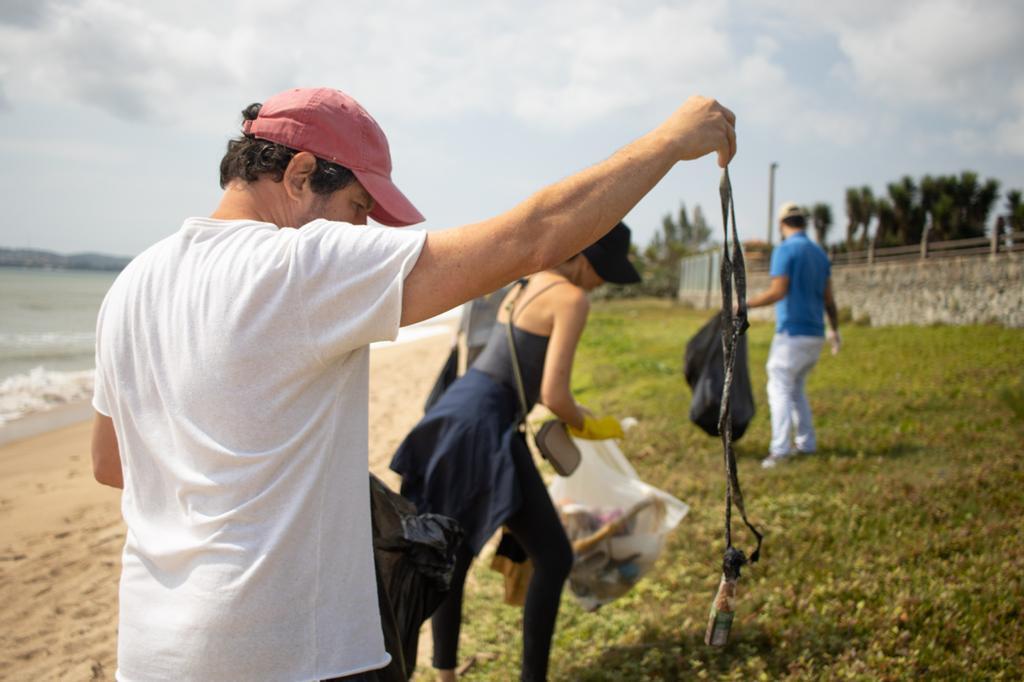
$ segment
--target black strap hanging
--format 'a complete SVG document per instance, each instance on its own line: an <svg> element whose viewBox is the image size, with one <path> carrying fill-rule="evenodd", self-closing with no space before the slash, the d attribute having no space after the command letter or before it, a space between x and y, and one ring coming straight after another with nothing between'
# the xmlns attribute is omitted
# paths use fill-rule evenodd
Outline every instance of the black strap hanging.
<svg viewBox="0 0 1024 682"><path fill-rule="evenodd" d="M733 547L731 533L731 506L735 504L745 524L757 539L757 546L749 558L750 563L757 563L762 542L762 534L748 521L738 477L736 461L732 443L732 428L730 399L738 339L750 327L747 315L745 262L738 238L730 178L727 167L723 172L720 187L724 233L721 272L723 331L723 343L725 367L724 387L719 419L719 430L722 438L727 480L725 526L726 554L723 568L726 575L739 577L739 568L748 561L742 551ZM732 301L733 281L735 281L737 309L734 314ZM732 258L729 252L729 222L731 218L732 229Z"/></svg>
<svg viewBox="0 0 1024 682"><path fill-rule="evenodd" d="M750 327L747 317L745 264L738 237L730 178L726 167L722 174L720 189L723 229L723 250L720 272L722 300L722 338L725 368L724 385L718 425L722 440L726 475L725 531L726 547L723 559L723 574L718 593L712 607L705 642L710 645L721 646L727 642L732 619L736 582L740 576L740 569L748 560L743 551L733 546L731 525L733 504L737 507L745 524L755 536L758 545L749 558L749 563L757 563L762 543L762 535L748 520L738 477L736 461L732 441L732 426L730 398L738 338ZM733 311L733 282L735 282L737 309ZM730 218L731 222L732 253L730 258Z"/></svg>
<svg viewBox="0 0 1024 682"><path fill-rule="evenodd" d="M528 283L528 279L522 278L515 283L517 290L506 305L505 309L508 315L508 320L505 325L514 377L515 377L520 404L519 426L520 430L525 432L529 430L532 436L532 430L529 426L527 419L527 414L529 410L526 399L524 385L518 358L513 329L516 313L515 306L519 298L524 292ZM566 281L556 281L548 284L532 295L517 312L521 313L523 309L549 289Z"/></svg>

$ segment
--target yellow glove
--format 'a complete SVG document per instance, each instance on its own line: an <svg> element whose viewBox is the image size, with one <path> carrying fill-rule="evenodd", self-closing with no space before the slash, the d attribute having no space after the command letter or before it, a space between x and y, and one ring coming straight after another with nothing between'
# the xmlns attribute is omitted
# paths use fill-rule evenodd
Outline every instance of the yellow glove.
<svg viewBox="0 0 1024 682"><path fill-rule="evenodd" d="M584 417L584 423L582 429L577 429L569 425L569 431L573 437L591 440L596 440L619 439L623 437L624 433L620 424L616 418L608 416L598 418L588 415Z"/></svg>

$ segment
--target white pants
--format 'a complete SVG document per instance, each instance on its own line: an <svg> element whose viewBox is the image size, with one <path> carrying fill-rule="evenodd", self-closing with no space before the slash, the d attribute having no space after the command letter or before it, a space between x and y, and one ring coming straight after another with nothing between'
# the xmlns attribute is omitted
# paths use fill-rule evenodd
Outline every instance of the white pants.
<svg viewBox="0 0 1024 682"><path fill-rule="evenodd" d="M785 333L776 333L772 341L766 367L768 379L767 390L771 418L772 434L769 453L774 456L784 456L792 453L791 434L795 429L795 444L797 451L812 452L816 450L816 441L810 406L805 391L806 378L817 362L825 339L815 336L790 336Z"/></svg>

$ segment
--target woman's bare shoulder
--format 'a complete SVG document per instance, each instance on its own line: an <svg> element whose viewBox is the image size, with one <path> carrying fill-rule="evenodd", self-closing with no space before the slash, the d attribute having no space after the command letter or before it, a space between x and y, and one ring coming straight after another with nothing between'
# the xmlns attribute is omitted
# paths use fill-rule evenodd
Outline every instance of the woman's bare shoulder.
<svg viewBox="0 0 1024 682"><path fill-rule="evenodd" d="M589 310L590 304L586 292L581 288L567 281L564 285L552 287L549 291L551 308L558 314L571 314L575 315L586 314Z"/></svg>

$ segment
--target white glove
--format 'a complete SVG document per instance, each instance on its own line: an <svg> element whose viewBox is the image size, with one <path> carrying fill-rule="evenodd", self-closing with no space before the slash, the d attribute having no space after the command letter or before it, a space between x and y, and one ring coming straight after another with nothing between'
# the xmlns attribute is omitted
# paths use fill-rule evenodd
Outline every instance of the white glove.
<svg viewBox="0 0 1024 682"><path fill-rule="evenodd" d="M838 330L828 329L826 336L827 340L830 342L832 355L838 355L841 345L841 338Z"/></svg>

